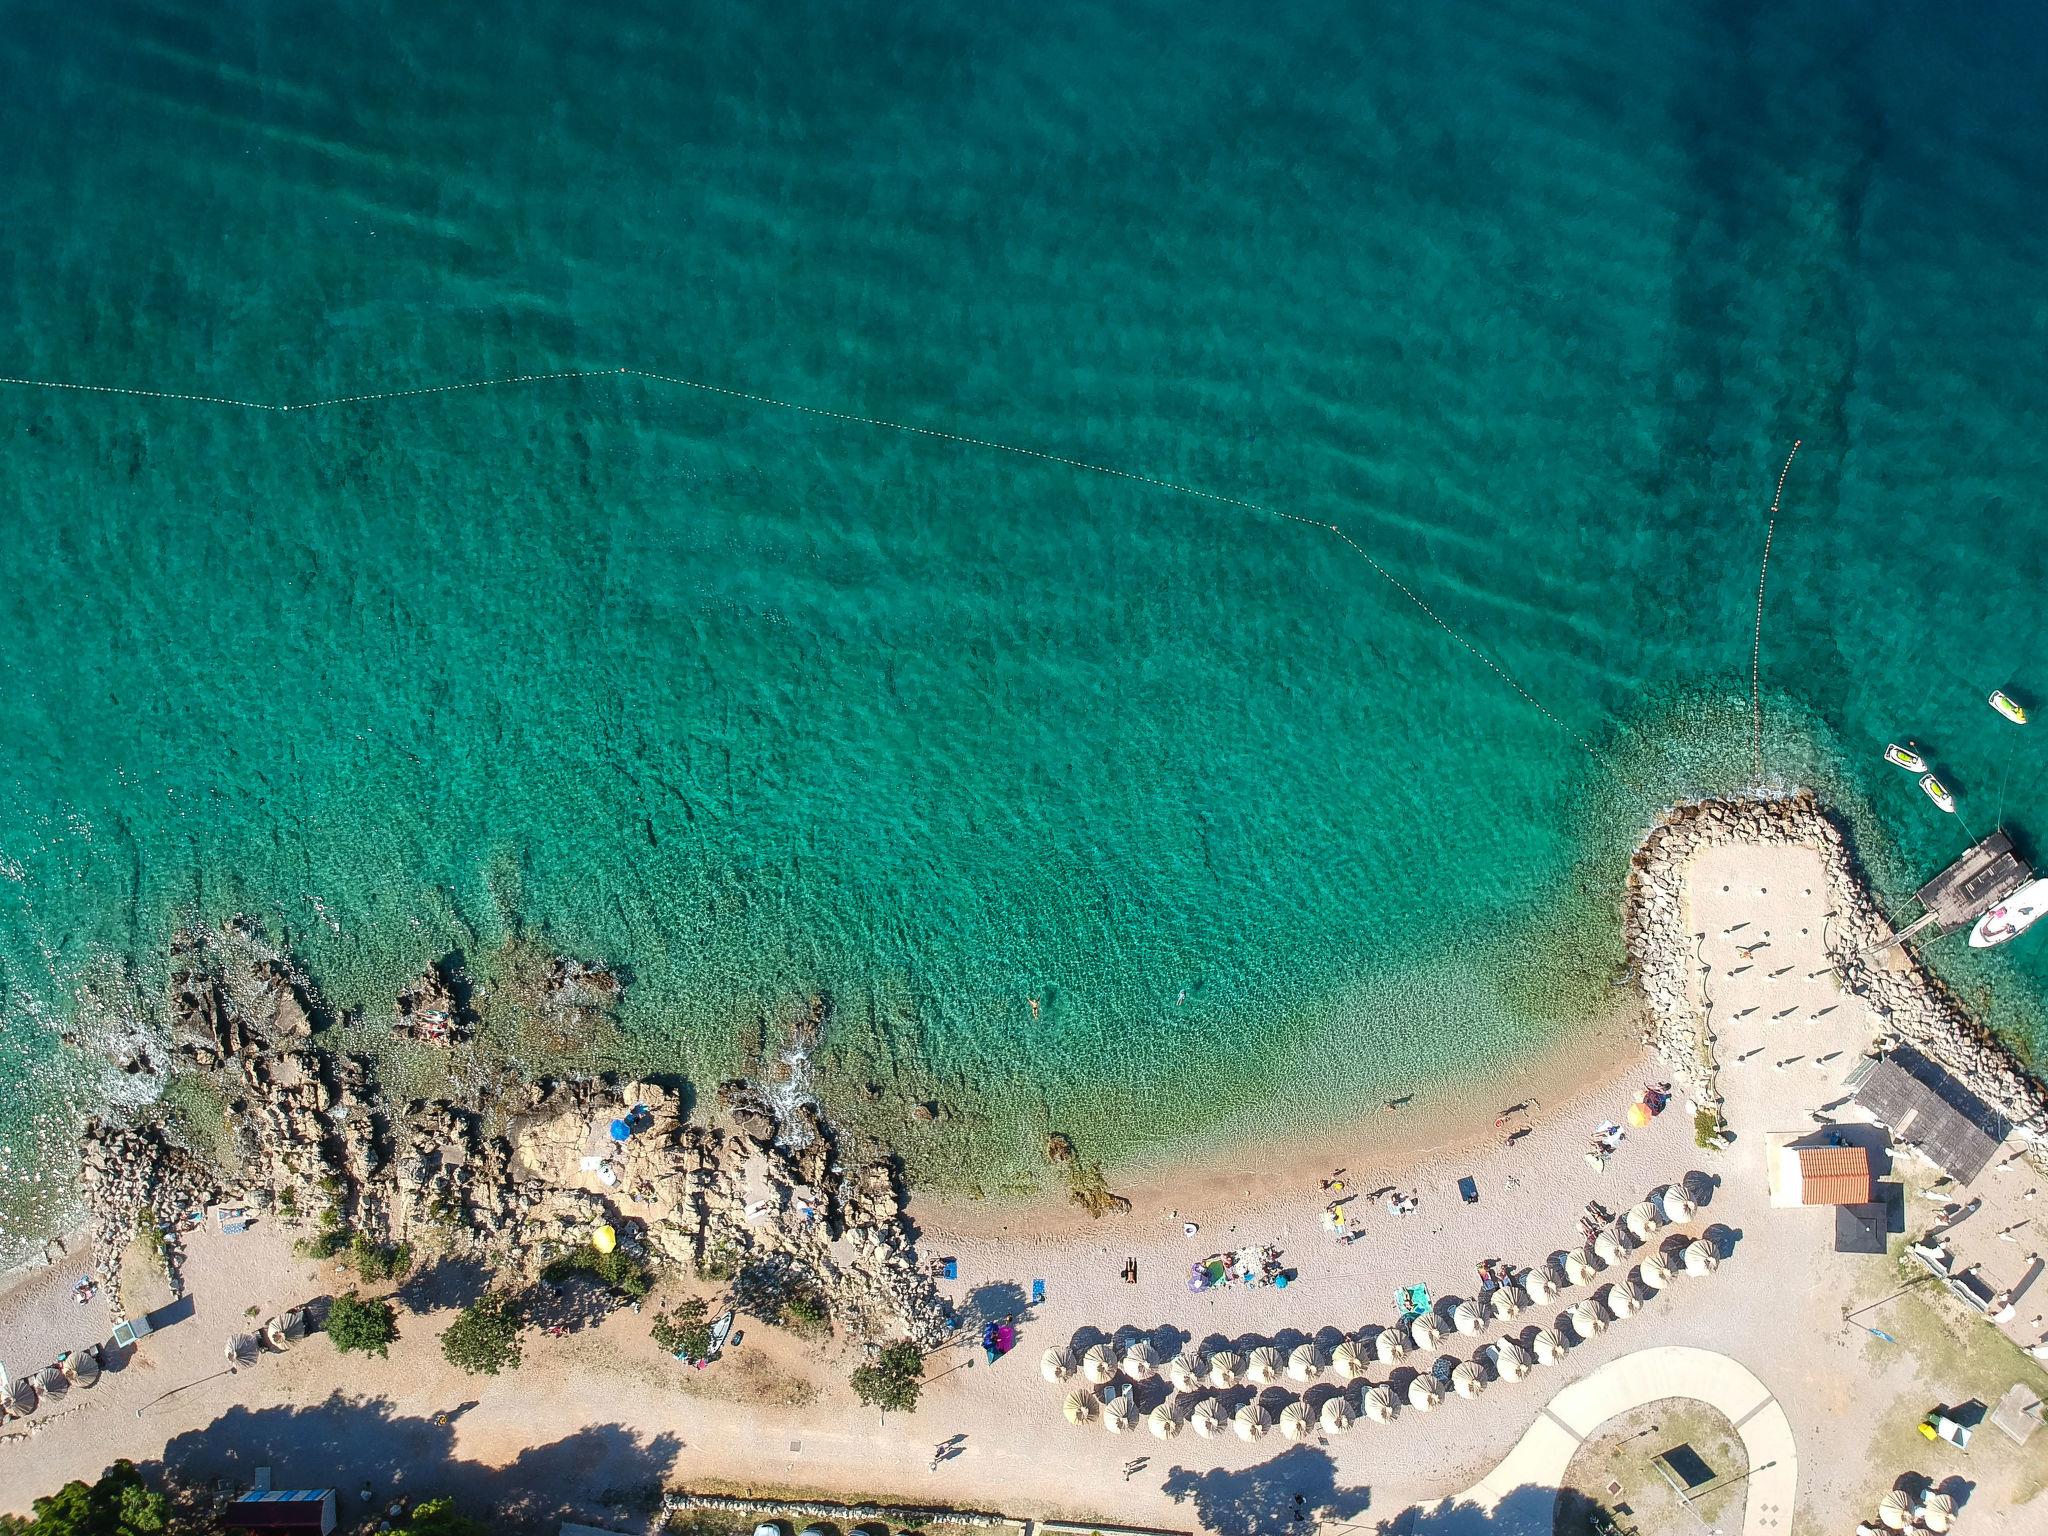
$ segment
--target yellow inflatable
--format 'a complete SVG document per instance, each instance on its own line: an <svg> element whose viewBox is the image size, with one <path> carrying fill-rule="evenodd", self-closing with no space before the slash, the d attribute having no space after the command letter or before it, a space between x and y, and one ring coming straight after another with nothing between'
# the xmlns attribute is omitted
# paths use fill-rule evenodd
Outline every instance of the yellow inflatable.
<svg viewBox="0 0 2048 1536"><path fill-rule="evenodd" d="M616 1245L616 1233L610 1224L602 1224L595 1228L593 1236L593 1245L599 1253L611 1253Z"/></svg>

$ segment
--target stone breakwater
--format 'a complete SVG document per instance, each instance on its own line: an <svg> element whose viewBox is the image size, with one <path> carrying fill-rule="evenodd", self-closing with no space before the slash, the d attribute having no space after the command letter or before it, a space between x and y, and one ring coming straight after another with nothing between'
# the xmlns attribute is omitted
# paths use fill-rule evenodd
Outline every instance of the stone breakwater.
<svg viewBox="0 0 2048 1536"><path fill-rule="evenodd" d="M746 1083L726 1083L700 1116L681 1094L655 1083L594 1079L525 1083L494 1073L466 1097L396 1103L380 1089L372 1061L327 1047L295 975L245 945L202 946L177 983L173 1057L213 1081L224 1106L227 1149L208 1155L184 1144L171 1122L91 1120L83 1132L82 1179L91 1219L95 1271L115 1299L121 1266L138 1233L161 1232L175 1284L177 1239L216 1205L233 1206L338 1249L349 1238L411 1245L417 1257L473 1256L507 1279L531 1278L553 1258L584 1246L606 1224L645 1257L730 1279L736 1304L768 1316L791 1295L816 1297L853 1338L939 1343L953 1322L916 1250L896 1167L886 1155L856 1159L812 1106L779 1109ZM437 992L429 1020L434 1039L459 1040L467 1027L453 993ZM549 985L588 989L590 969L560 970Z"/></svg>
<svg viewBox="0 0 2048 1536"><path fill-rule="evenodd" d="M1872 1044L1910 1043L1941 1064L2037 1142L2048 1136L2048 1090L1913 956L1895 949L1870 955L1894 930L1870 894L1844 830L1809 791L1779 797L1708 801L1675 807L1652 829L1633 858L1624 906L1624 938L1652 1017L1652 1041L1678 1081L1700 1105L1719 1103L1712 1024L1696 1003L1691 983L1698 961L1696 940L1684 915L1684 883L1691 858L1708 848L1731 844L1791 844L1817 851L1827 874L1828 950L1844 988L1865 1000L1889 1031Z"/></svg>

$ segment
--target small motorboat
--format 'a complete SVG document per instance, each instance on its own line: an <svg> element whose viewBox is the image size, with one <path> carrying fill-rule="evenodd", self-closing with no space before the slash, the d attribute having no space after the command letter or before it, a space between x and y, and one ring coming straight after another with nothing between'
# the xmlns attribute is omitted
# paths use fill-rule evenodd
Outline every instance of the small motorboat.
<svg viewBox="0 0 2048 1536"><path fill-rule="evenodd" d="M2012 723L2024 725L2028 718L2026 710L2002 690L1994 690L1989 696L1988 701L1993 708Z"/></svg>
<svg viewBox="0 0 2048 1536"><path fill-rule="evenodd" d="M1956 804L1952 793L1931 774L1927 773L1919 779L1920 786L1932 801L1944 812L1955 813Z"/></svg>
<svg viewBox="0 0 2048 1536"><path fill-rule="evenodd" d="M2037 878L2022 886L1979 918L1969 934L1968 942L1971 947L1986 948L1998 946L2017 936L2048 912L2048 878Z"/></svg>
<svg viewBox="0 0 2048 1536"><path fill-rule="evenodd" d="M1918 754L1894 743L1887 745L1883 754L1886 761L1917 774L1924 774L1929 770L1925 760Z"/></svg>

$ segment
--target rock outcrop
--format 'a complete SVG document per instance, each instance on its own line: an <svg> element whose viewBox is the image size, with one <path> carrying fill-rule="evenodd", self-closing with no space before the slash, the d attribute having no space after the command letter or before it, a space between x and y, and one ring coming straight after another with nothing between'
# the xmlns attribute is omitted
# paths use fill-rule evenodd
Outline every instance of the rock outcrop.
<svg viewBox="0 0 2048 1536"><path fill-rule="evenodd" d="M1698 962L1682 911L1682 886L1688 863L1702 849L1730 843L1795 844L1819 852L1828 881L1829 953L1846 989L1865 999L1895 1038L1918 1046L2035 1140L2048 1136L2048 1090L1909 952L1902 967L1883 966L1869 952L1893 931L1869 892L1843 829L1808 790L1781 797L1707 801L1675 808L1651 831L1633 859L1624 909L1625 940L1652 1017L1653 1042L1677 1079L1700 1104L1717 1103L1707 1022L1692 1001L1690 968Z"/></svg>
<svg viewBox="0 0 2048 1536"><path fill-rule="evenodd" d="M337 1244L344 1234L481 1257L498 1270L529 1276L606 1225L652 1259L732 1277L737 1298L771 1311L779 1296L814 1296L855 1338L939 1343L952 1321L915 1249L896 1169L886 1157L846 1164L830 1127L809 1104L782 1113L759 1090L738 1081L721 1086L709 1121L692 1120L678 1096L652 1082L531 1083L470 1102L389 1103L366 1060L329 1050L302 1023L312 1017L303 977L241 936L225 947L194 939L172 983L177 1053L212 1076L226 1105L234 1173L210 1167L155 1126L92 1122L85 1131L86 1192L93 1216L96 1269L110 1281L141 1220L174 1224L220 1198L244 1203ZM548 974L547 989L567 1007L611 1000L621 984L609 969L560 960ZM437 971L410 987L396 1009L400 1020L461 1019L456 993Z"/></svg>

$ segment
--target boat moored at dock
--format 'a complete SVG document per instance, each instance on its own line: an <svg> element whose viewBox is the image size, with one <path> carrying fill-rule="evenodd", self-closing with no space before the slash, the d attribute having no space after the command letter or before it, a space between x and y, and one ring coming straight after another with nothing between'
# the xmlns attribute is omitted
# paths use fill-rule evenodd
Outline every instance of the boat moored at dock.
<svg viewBox="0 0 2048 1536"><path fill-rule="evenodd" d="M1978 918L1968 937L1968 944L1974 948L1987 948L2001 945L2025 931L2048 911L2048 878L2036 878L2016 890Z"/></svg>

